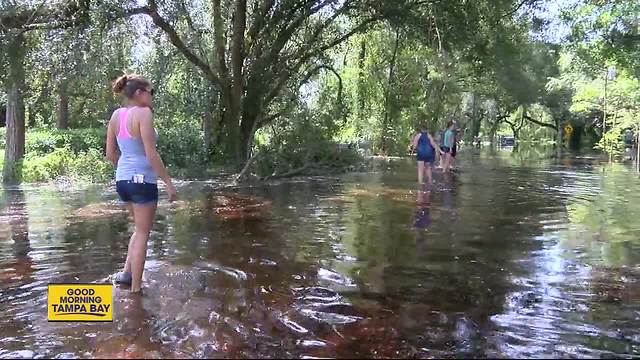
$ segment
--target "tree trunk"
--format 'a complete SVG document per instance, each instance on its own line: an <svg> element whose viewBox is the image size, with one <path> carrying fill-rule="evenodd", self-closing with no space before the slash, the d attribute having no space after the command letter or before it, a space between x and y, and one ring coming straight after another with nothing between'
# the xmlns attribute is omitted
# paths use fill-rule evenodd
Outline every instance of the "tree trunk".
<svg viewBox="0 0 640 360"><path fill-rule="evenodd" d="M67 90L67 83L62 80L58 87L58 91L59 99L58 107L57 128L61 130L66 130L69 126L69 98Z"/></svg>
<svg viewBox="0 0 640 360"><path fill-rule="evenodd" d="M562 156L563 144L563 128L561 125L559 120L555 120L556 125L557 129L556 150L556 154L557 158Z"/></svg>
<svg viewBox="0 0 640 360"><path fill-rule="evenodd" d="M233 20L233 33L231 45L231 74L232 78L230 102L230 113L233 124L231 129L232 133L235 138L233 151L235 160L239 165L244 163L248 159L247 154L247 136L244 128L253 126L253 123L247 124L243 110L245 104L246 96L244 96L244 79L243 75L244 55L244 49L246 25L247 0L235 0L235 10Z"/></svg>
<svg viewBox="0 0 640 360"><path fill-rule="evenodd" d="M497 126L494 125L496 124L492 124L492 125L489 132L490 145L492 148L495 144L495 137L497 130Z"/></svg>
<svg viewBox="0 0 640 360"><path fill-rule="evenodd" d="M219 131L220 127L221 110L220 105L220 93L217 91L212 91L208 93L209 100L206 103L202 121L202 129L204 133L203 145L208 158L214 154L215 147L219 145L220 137Z"/></svg>
<svg viewBox="0 0 640 360"><path fill-rule="evenodd" d="M392 110L391 97L395 80L395 71L397 55L399 45L400 35L399 29L396 29L395 40L392 55L389 66L389 72L385 97L385 110L383 122L382 127L382 136L381 147L382 153L387 154L389 149L388 138L388 132L390 124L389 125Z"/></svg>
<svg viewBox="0 0 640 360"><path fill-rule="evenodd" d="M223 140L225 152L235 162L239 164L242 160L241 150L240 127L241 115L238 108L226 101L223 117L222 131L224 136Z"/></svg>
<svg viewBox="0 0 640 360"><path fill-rule="evenodd" d="M361 42L358 64L358 95L357 93L358 100L357 117L359 125L364 123L365 96L364 85L365 87L364 79L365 75L364 71L366 55L366 42L364 38Z"/></svg>
<svg viewBox="0 0 640 360"><path fill-rule="evenodd" d="M28 112L27 123L27 127L35 127L36 117L38 113L42 114L42 104L50 95L49 86L48 82L42 86L38 95L34 102L28 106L29 111Z"/></svg>
<svg viewBox="0 0 640 360"><path fill-rule="evenodd" d="M6 144L3 174L3 183L19 183L21 180L21 162L24 156L25 134L25 127L23 93L25 79L24 68L25 52L23 35L17 35L9 44L7 53L9 54L9 71L7 81Z"/></svg>
<svg viewBox="0 0 640 360"><path fill-rule="evenodd" d="M261 90L252 86L248 86L243 109L241 128L241 137L240 142L241 158L244 162L251 157L251 153L254 134L258 128L258 123L259 118L262 113Z"/></svg>
<svg viewBox="0 0 640 360"><path fill-rule="evenodd" d="M216 103L213 110L214 119L212 127L213 142L213 146L218 147L220 154L224 150L222 147L223 130L224 116L224 105L222 99L222 95L220 92L215 96L216 100Z"/></svg>
<svg viewBox="0 0 640 360"><path fill-rule="evenodd" d="M478 115L477 96L474 94L472 94L472 129L471 138L472 142L477 136L478 138L481 127L481 119Z"/></svg>
<svg viewBox="0 0 640 360"><path fill-rule="evenodd" d="M204 146L206 154L208 155L212 154L213 150L214 140L214 124L215 118L214 113L216 108L212 106L211 108L207 107L203 116L203 122L204 142Z"/></svg>

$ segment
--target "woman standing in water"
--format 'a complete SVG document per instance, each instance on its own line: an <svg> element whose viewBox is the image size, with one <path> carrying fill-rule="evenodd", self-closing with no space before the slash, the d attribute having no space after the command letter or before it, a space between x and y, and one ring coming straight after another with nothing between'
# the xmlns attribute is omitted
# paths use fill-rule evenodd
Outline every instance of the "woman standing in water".
<svg viewBox="0 0 640 360"><path fill-rule="evenodd" d="M454 119L453 124L454 128L453 129L453 145L451 151L450 169L455 169L455 159L457 152L458 145L459 139L459 131L458 126L456 121Z"/></svg>
<svg viewBox="0 0 640 360"><path fill-rule="evenodd" d="M436 154L435 149L442 153L438 146L428 132L426 124L422 123L420 127L420 131L414 136L409 148L412 152L414 149L417 153L418 175L419 183L423 184L423 176L426 171L428 181L428 185L432 183L432 166L435 160L435 156Z"/></svg>
<svg viewBox="0 0 640 360"><path fill-rule="evenodd" d="M443 141L441 148L444 154L443 159L443 171L447 172L450 171L452 150L454 146L455 142L455 135L453 130L455 126L454 121L449 121L447 125L446 131L444 132Z"/></svg>
<svg viewBox="0 0 640 360"><path fill-rule="evenodd" d="M170 202L176 199L176 190L156 149L157 133L153 125L151 109L154 91L150 82L145 78L135 75L123 75L113 83L113 92L126 98L127 106L115 110L108 124L106 147L107 158L116 166L116 190L121 200L125 202L134 222L135 229L130 239L124 270L116 275L115 282L125 284L131 284L131 292L140 292L148 239L155 215L158 199L157 179L161 178L165 184Z"/></svg>

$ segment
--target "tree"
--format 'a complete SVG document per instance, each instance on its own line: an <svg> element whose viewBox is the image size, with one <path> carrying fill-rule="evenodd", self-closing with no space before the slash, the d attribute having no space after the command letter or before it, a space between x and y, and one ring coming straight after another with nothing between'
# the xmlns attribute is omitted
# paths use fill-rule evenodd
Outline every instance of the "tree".
<svg viewBox="0 0 640 360"><path fill-rule="evenodd" d="M245 0L227 1L214 0L209 4L202 4L189 9L179 1L165 2L162 6L154 0L149 0L146 6L121 10L128 15L145 14L168 36L169 40L203 75L220 94L220 129L224 135L226 151L237 161L245 160L254 131L275 118L271 115L278 112L272 107L276 98L287 84L302 73L311 72L321 63L323 53L348 39L351 35L363 31L380 17L373 11L362 12L362 2L350 0L340 2L335 0L305 1L286 0L278 2L271 0L249 2ZM180 22L188 24L180 31Z"/></svg>
<svg viewBox="0 0 640 360"><path fill-rule="evenodd" d="M180 0L160 2L149 0L145 6L120 9L122 15L147 15L167 36L170 42L192 63L220 94L220 130L224 135L225 149L237 161L246 160L254 132L275 119L282 109L277 109L277 98L288 85L325 65L325 52L343 43L353 35L365 31L384 18L395 24L404 23L428 36L429 42L445 49L451 45L478 38L478 28L503 28L501 19L510 17L523 5L532 1L518 2L503 0L477 4L464 1L436 2L413 0L386 1L328 0L286 0L282 1L264 0L249 1L245 0L226 1L214 0L210 3L198 3L189 8Z"/></svg>
<svg viewBox="0 0 640 360"><path fill-rule="evenodd" d="M7 66L7 75L5 81L7 92L7 101L6 122L7 126L6 145L3 175L3 182L19 182L21 177L20 163L24 155L25 136L24 99L25 75L24 64L27 50L25 46L26 32L34 30L72 27L87 19L87 13L89 5L88 0L81 0L68 1L48 6L43 2L34 8L20 6L12 1L3 3L2 12L0 16L0 42L6 50Z"/></svg>

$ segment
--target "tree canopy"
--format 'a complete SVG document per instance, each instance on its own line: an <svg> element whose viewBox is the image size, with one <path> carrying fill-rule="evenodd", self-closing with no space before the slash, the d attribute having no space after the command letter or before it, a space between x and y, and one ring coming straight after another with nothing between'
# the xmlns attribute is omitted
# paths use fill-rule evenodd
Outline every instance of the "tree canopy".
<svg viewBox="0 0 640 360"><path fill-rule="evenodd" d="M461 124L466 142L480 137L492 142L499 135L513 135L521 141L554 142L558 148L569 146L562 131L569 124L576 130L572 146L597 146L609 152L620 151L621 132L636 125L638 102L639 0L579 0L568 2L554 14L552 3L541 0L452 1L424 0L240 0L50 1L10 0L0 3L0 71L2 110L7 124L4 181L18 180L25 149L25 134L49 128L66 129L102 128L118 101L109 91L109 83L123 72L137 72L149 78L158 90L156 102L159 129L168 134L182 134L183 142L166 144L170 164L182 169L192 163L245 165L249 159L260 155L264 160L252 166L266 174L285 173L330 155L333 142L357 143L379 154L401 154L417 124L426 121L434 132L454 118ZM553 38L544 34L565 32Z"/></svg>

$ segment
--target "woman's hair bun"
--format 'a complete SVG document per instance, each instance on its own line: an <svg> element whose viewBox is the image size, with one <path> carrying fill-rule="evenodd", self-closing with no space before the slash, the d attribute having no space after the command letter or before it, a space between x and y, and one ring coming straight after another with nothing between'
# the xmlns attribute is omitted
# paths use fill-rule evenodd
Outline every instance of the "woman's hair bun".
<svg viewBox="0 0 640 360"><path fill-rule="evenodd" d="M128 75L124 74L126 75L123 75L118 78L113 82L112 89L115 94L121 94L128 81Z"/></svg>

